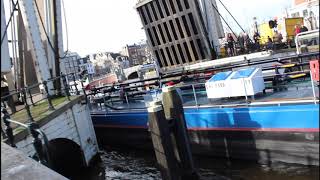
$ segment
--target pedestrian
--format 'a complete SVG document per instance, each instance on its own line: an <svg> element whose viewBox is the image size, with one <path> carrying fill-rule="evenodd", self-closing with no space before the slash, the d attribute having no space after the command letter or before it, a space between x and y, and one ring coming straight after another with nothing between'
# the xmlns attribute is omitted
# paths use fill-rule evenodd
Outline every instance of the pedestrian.
<svg viewBox="0 0 320 180"><path fill-rule="evenodd" d="M244 53L245 48L244 45L244 38L242 33L240 33L240 35L238 37L238 41L240 48L240 52L241 54Z"/></svg>
<svg viewBox="0 0 320 180"><path fill-rule="evenodd" d="M271 38L270 37L269 35L268 38L267 49L269 49L269 50L273 49L273 42Z"/></svg>
<svg viewBox="0 0 320 180"><path fill-rule="evenodd" d="M258 32L256 32L253 37L255 44L255 49L258 51L260 51L260 46L259 39L260 41L260 36Z"/></svg>
<svg viewBox="0 0 320 180"><path fill-rule="evenodd" d="M307 32L308 30L309 29L305 26L303 24L300 28L300 32Z"/></svg>
<svg viewBox="0 0 320 180"><path fill-rule="evenodd" d="M231 34L232 33L228 33L227 40L228 44L228 48L230 52L229 56L234 56L235 55L234 46L234 42L235 42Z"/></svg>
<svg viewBox="0 0 320 180"><path fill-rule="evenodd" d="M250 39L248 34L246 33L244 33L243 36L244 39L245 53L249 53L250 47Z"/></svg>
<svg viewBox="0 0 320 180"><path fill-rule="evenodd" d="M295 36L301 32L301 30L299 25L295 25L295 27L294 32Z"/></svg>
<svg viewBox="0 0 320 180"><path fill-rule="evenodd" d="M2 76L1 79L1 99L2 101L7 103L7 104L11 110L12 113L15 113L16 111L16 110L13 99L12 95L10 95L9 87L7 82L4 76ZM3 97L5 98L2 98Z"/></svg>

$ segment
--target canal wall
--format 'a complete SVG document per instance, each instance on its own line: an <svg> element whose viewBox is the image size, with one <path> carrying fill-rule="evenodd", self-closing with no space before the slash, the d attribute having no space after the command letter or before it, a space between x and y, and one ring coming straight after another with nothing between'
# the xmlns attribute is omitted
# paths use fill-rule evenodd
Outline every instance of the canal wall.
<svg viewBox="0 0 320 180"><path fill-rule="evenodd" d="M40 128L46 135L49 141L50 146L51 154L54 154L54 158L51 159L67 158L71 156L80 156L77 158L82 158L85 166L88 166L93 158L97 155L98 151L98 146L92 122L90 115L90 111L87 104L83 103L84 97L80 96L70 101L65 103L64 103L49 114L45 117L36 122L39 124ZM24 130L15 135L15 141L17 148L32 158L36 153L32 142L33 138L27 130Z"/></svg>

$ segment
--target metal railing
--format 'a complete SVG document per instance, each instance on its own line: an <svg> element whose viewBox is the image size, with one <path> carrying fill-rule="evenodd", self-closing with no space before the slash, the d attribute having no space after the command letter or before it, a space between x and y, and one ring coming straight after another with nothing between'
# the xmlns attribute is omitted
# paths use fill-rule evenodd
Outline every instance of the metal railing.
<svg viewBox="0 0 320 180"><path fill-rule="evenodd" d="M50 157L49 150L49 142L47 137L44 132L40 129L39 125L31 118L29 123L26 124L10 119L10 115L4 107L2 107L1 110L2 115L2 119L5 125L5 132L4 130L5 135L4 137L5 139L11 147L13 147L17 148L14 138L13 130L11 126L11 122L22 127L26 129L28 129L28 131L31 135L33 139L32 143L36 153L36 157L33 158L37 159L42 164L48 166L46 167L51 167ZM41 135L43 139L44 143L44 146L42 142L42 141L39 137L39 135Z"/></svg>
<svg viewBox="0 0 320 180"><path fill-rule="evenodd" d="M1 97L1 106L2 120L5 126L5 130L3 130L1 125L1 132L3 140L7 143L13 147L16 147L15 140L14 129L11 125L12 122L17 127L21 127L28 130L33 139L33 144L36 154L36 158L43 164L51 168L50 159L49 142L47 137L45 133L41 130L39 125L34 119L32 115L32 110L30 106L37 106L37 103L41 101L46 100L48 104L47 110L51 111L56 110L52 102L55 95L63 94L70 102L71 90L73 85L75 90L75 95L79 95L81 94L77 86L78 85L75 80L76 74L74 73L69 74L62 74L61 76L55 77L43 82L31 85L20 90L16 90L9 92L9 94ZM14 106L10 105L11 113L8 112L8 108L5 104L5 100L6 101L13 96L18 94L22 96L22 100L25 106L17 111ZM56 94L50 94L48 87L48 83L53 83L56 81L63 81L63 86L60 90L56 90ZM35 95L31 93L31 89L40 87L38 86L43 86L43 92L38 94L44 95L40 100L34 101L34 97ZM22 110L26 110L27 117L26 119L14 120L9 117ZM74 82L70 87L67 82L68 75L73 78ZM87 99L86 93L82 82L81 81L82 89L82 94L85 95L85 99ZM39 135L43 138L44 144L40 138Z"/></svg>
<svg viewBox="0 0 320 180"><path fill-rule="evenodd" d="M283 78L287 77L287 79L277 82L273 85L266 86L264 92L262 93L266 93L266 90L270 90L269 92L273 93L277 91L282 91L287 90L290 88L294 88L297 90L306 90L311 87L312 91L312 97L308 97L308 99L301 99L294 97L287 98L280 101L276 100L270 101L260 100L256 101L253 96L249 96L246 90L247 89L244 76L241 78L243 83L242 82L245 95L244 96L245 101L242 103L215 104L211 104L208 99L208 102L201 105L199 99L205 97L201 90L205 90L205 82L195 83L180 85L176 85L177 88L185 90L184 91L181 96L185 97L189 95L193 97L193 99L195 106L191 105L185 106L185 108L196 107L196 108L217 107L225 107L248 106L276 105L281 106L282 104L301 103L308 103L312 102L315 104L319 103L318 97L316 95L316 90L317 86L314 85L314 81L310 75L310 84L303 83L302 86L300 82L295 83L291 82L289 84L285 84L293 80L288 76L300 74L303 81L309 77L310 72L302 71L298 71L296 72L290 72L286 73L269 75L272 80L273 81L264 83L271 83L276 79ZM127 107L121 107L121 108L114 106L115 102L123 101L121 100L113 100L119 98L119 95L114 95L107 98L99 98L102 100L100 105L101 107L103 103L106 110L109 109L117 111L118 110L141 110L146 108L136 108L133 104L130 108L130 100L134 100L140 98L135 98L135 92L137 96L146 94L149 92L146 90L136 90L130 91L128 87L125 97L124 102L119 105L127 104ZM104 88L102 88L97 91L98 92L87 94L91 96L94 96L100 92L102 92ZM138 85L130 88L141 88L146 85ZM193 90L187 94L186 90ZM99 93L104 97L106 93ZM257 78L263 78L266 76L254 77ZM115 93L113 92L107 92L110 93ZM161 89L158 87L159 91Z"/></svg>
<svg viewBox="0 0 320 180"><path fill-rule="evenodd" d="M24 107L19 109L18 111L16 108L17 106L13 104L8 104L10 107L11 111L10 115L11 115L19 111L26 109L26 110L31 106L37 106L37 103L44 100L47 100L49 110L54 110L54 105L53 107L52 101L55 96L63 95L66 96L70 101L70 97L72 94L77 95L83 94L86 95L84 88L83 82L81 81L80 80L81 84L82 91L79 90L77 86L79 85L76 82L76 73L72 73L68 74L63 74L57 77L52 78L45 81L28 86L25 87L19 90L16 89L8 92L10 93L4 96L1 96L1 106L3 106L7 109L7 106L5 102L6 101L16 95L20 96L22 101L24 105ZM63 86L60 90L54 89L48 89L48 84L56 82L57 81L61 81L63 82ZM72 84L71 85L67 83L67 78L71 78L70 77L74 80ZM40 89L40 93L32 93L33 88L34 89L38 89L39 88ZM35 99L36 96L42 96L40 99L36 100ZM51 90L55 90L55 94L50 94Z"/></svg>

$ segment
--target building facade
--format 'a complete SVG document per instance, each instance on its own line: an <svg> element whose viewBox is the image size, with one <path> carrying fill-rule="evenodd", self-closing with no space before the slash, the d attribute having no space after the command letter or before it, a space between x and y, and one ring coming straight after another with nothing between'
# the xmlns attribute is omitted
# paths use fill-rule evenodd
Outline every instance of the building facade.
<svg viewBox="0 0 320 180"><path fill-rule="evenodd" d="M310 30L320 29L319 28L319 0L293 0L292 7L290 8L288 13L290 17L303 17L304 19L304 25Z"/></svg>
<svg viewBox="0 0 320 180"><path fill-rule="evenodd" d="M123 79L123 69L130 67L129 59L127 56L123 56L119 53L105 52L101 52L99 53L91 54L87 56L90 62L93 64L96 76L104 76L104 75L113 73L117 75L119 80Z"/></svg>
<svg viewBox="0 0 320 180"><path fill-rule="evenodd" d="M124 47L123 48L120 54L129 58L130 66L140 65L146 62L148 58L148 55L149 51L148 47L146 43L141 43L139 44L127 45Z"/></svg>
<svg viewBox="0 0 320 180"><path fill-rule="evenodd" d="M185 64L192 64L204 60L208 60L212 58L212 49L205 24L202 14L200 4L198 0L177 0L173 1L165 0L142 0L137 3L136 8L141 19L149 44L151 52L162 70L171 69L182 66Z"/></svg>

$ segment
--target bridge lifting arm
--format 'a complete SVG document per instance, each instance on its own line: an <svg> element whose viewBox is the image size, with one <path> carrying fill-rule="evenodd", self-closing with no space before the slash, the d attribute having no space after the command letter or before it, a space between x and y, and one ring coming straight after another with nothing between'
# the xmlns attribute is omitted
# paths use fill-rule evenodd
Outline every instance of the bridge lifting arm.
<svg viewBox="0 0 320 180"><path fill-rule="evenodd" d="M21 13L24 25L26 28L27 35L30 39L30 43L32 51L31 52L34 61L34 65L36 72L38 82L41 82L46 81L51 78L51 76L48 64L48 59L46 56L45 51L41 38L41 34L37 14L34 0L19 0L19 6L21 10ZM53 84L51 81L48 84L49 93L52 94Z"/></svg>

